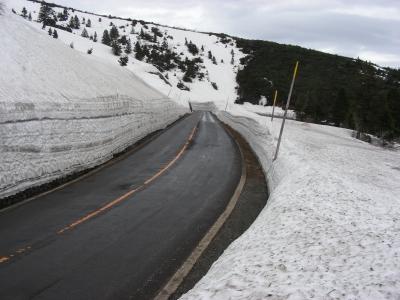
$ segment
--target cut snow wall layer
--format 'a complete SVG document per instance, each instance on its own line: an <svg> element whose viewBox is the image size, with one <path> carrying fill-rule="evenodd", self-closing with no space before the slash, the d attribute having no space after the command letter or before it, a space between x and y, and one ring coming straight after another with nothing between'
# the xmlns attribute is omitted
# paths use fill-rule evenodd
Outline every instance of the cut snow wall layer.
<svg viewBox="0 0 400 300"><path fill-rule="evenodd" d="M2 39L0 46L0 129L0 198L7 197L32 186L36 186L77 171L98 165L111 158L113 154L119 152L155 130L162 129L187 112L187 108L180 106L149 86L129 71L121 67L105 63L94 57L79 52L48 36L46 32L33 28L31 24L20 17L10 14L0 17L0 35Z"/></svg>

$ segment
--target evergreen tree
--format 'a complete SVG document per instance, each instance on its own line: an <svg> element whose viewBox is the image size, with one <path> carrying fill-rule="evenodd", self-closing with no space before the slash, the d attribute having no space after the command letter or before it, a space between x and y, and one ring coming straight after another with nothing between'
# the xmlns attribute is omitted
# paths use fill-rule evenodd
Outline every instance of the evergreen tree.
<svg viewBox="0 0 400 300"><path fill-rule="evenodd" d="M98 41L97 34L97 32L95 32L93 37L93 41L96 42Z"/></svg>
<svg viewBox="0 0 400 300"><path fill-rule="evenodd" d="M132 52L131 40L129 39L128 38L127 44L125 49L125 53L127 54L131 54Z"/></svg>
<svg viewBox="0 0 400 300"><path fill-rule="evenodd" d="M156 43L157 43L157 35L158 34L154 33L153 38L153 42Z"/></svg>
<svg viewBox="0 0 400 300"><path fill-rule="evenodd" d="M32 16L30 12L29 11L28 20L31 21L32 21Z"/></svg>
<svg viewBox="0 0 400 300"><path fill-rule="evenodd" d="M211 51L208 51L208 58L212 60L213 56Z"/></svg>
<svg viewBox="0 0 400 300"><path fill-rule="evenodd" d="M51 27L50 27L48 31L48 34L51 36L53 33Z"/></svg>
<svg viewBox="0 0 400 300"><path fill-rule="evenodd" d="M53 34L53 38L58 39L58 34L56 30L54 28Z"/></svg>
<svg viewBox="0 0 400 300"><path fill-rule="evenodd" d="M87 28L84 28L81 34L82 37L87 38L89 37L88 33L86 29Z"/></svg>
<svg viewBox="0 0 400 300"><path fill-rule="evenodd" d="M74 17L74 28L76 29L80 29L80 22L78 17L77 16L76 14Z"/></svg>
<svg viewBox="0 0 400 300"><path fill-rule="evenodd" d="M123 56L121 57L120 57L118 61L121 66L126 66L129 60L128 56Z"/></svg>
<svg viewBox="0 0 400 300"><path fill-rule="evenodd" d="M83 17L82 20L82 24L85 25L86 21L85 22L85 17Z"/></svg>
<svg viewBox="0 0 400 300"><path fill-rule="evenodd" d="M135 58L139 60L143 60L144 56L144 53L140 44L138 40L135 45Z"/></svg>
<svg viewBox="0 0 400 300"><path fill-rule="evenodd" d="M63 10L63 14L62 21L67 21L68 19L68 12L67 8L64 8Z"/></svg>
<svg viewBox="0 0 400 300"><path fill-rule="evenodd" d="M112 26L112 28L110 30L110 38L113 40L115 40L119 38L119 32L116 26Z"/></svg>
<svg viewBox="0 0 400 300"><path fill-rule="evenodd" d="M122 45L126 45L128 41L126 35L123 35L119 40L119 41Z"/></svg>
<svg viewBox="0 0 400 300"><path fill-rule="evenodd" d="M185 45L187 46L188 45L188 41L186 37L185 38Z"/></svg>
<svg viewBox="0 0 400 300"><path fill-rule="evenodd" d="M42 3L39 11L38 18L38 22L42 22L44 23L49 19L52 12L52 10L46 3Z"/></svg>
<svg viewBox="0 0 400 300"><path fill-rule="evenodd" d="M117 56L121 55L122 51L121 45L116 41L112 41L111 45L112 49L112 53Z"/></svg>
<svg viewBox="0 0 400 300"><path fill-rule="evenodd" d="M143 29L144 28L141 28L139 36L141 36L139 37L143 39L145 36Z"/></svg>
<svg viewBox="0 0 400 300"><path fill-rule="evenodd" d="M135 34L134 26L132 26L131 29L130 34Z"/></svg>
<svg viewBox="0 0 400 300"><path fill-rule="evenodd" d="M90 54L88 55L92 54L93 50L93 48L89 48L87 51L87 54Z"/></svg>
<svg viewBox="0 0 400 300"><path fill-rule="evenodd" d="M91 21L89 18L86 24L86 27L89 27L90 29L91 25Z"/></svg>
<svg viewBox="0 0 400 300"><path fill-rule="evenodd" d="M217 62L215 56L213 56L212 60L213 64L217 65Z"/></svg>
<svg viewBox="0 0 400 300"><path fill-rule="evenodd" d="M69 21L68 27L72 29L76 28L75 27L75 22L73 17L71 16L70 20Z"/></svg>
<svg viewBox="0 0 400 300"><path fill-rule="evenodd" d="M201 47L201 51L204 52L205 51L204 46L203 44Z"/></svg>
<svg viewBox="0 0 400 300"><path fill-rule="evenodd" d="M102 18L100 18L99 17L98 22L102 22Z"/></svg>
<svg viewBox="0 0 400 300"><path fill-rule="evenodd" d="M21 14L22 12L22 17L26 18L27 16L27 11L25 7L24 6L22 10Z"/></svg>
<svg viewBox="0 0 400 300"><path fill-rule="evenodd" d="M107 29L105 29L103 33L102 42L104 44L110 46L111 42L111 38L110 37Z"/></svg>

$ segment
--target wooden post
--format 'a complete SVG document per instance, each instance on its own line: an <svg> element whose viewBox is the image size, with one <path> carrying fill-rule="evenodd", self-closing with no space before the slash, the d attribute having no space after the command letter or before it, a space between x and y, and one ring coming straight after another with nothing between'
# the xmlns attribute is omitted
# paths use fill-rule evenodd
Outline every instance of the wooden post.
<svg viewBox="0 0 400 300"><path fill-rule="evenodd" d="M273 103L273 109L271 117L271 121L272 123L274 117L274 113L277 97L277 93L278 93L276 89L275 91Z"/></svg>
<svg viewBox="0 0 400 300"><path fill-rule="evenodd" d="M277 159L279 151L281 140L285 123L290 102L294 85L297 74L299 62L297 61L295 65L293 76L292 80L288 97L284 114L280 131L278 142L274 158L273 160L275 161Z"/></svg>

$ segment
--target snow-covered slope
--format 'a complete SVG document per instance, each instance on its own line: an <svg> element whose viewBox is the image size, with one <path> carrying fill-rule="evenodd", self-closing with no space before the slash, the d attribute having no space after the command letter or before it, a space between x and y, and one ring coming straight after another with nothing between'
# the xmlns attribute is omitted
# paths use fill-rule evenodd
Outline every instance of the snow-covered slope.
<svg viewBox="0 0 400 300"><path fill-rule="evenodd" d="M236 47L236 42L232 39L219 37L215 35L171 28L142 22L134 22L134 27L131 21L102 17L100 22L99 17L91 14L68 10L68 21L58 21L57 24L67 26L71 17L77 16L81 22L79 29L72 29L73 33L57 30L60 40L69 45L73 42L75 50L86 54L88 49L93 48L92 56L111 62L118 65L118 57L112 54L111 48L101 43L102 36L105 29L111 30L110 22L118 28L120 36L125 35L131 42L134 51L136 41L149 47L150 53L153 46L161 47L165 39L170 51L176 54L184 67L186 58L192 60L197 58L203 60L197 64L201 70L197 71L204 74L204 78L195 77L191 82L183 82L185 71L177 67L167 70L157 69L146 57L141 61L135 59L135 51L129 55L128 69L132 71L146 82L170 97L182 102L193 101L213 101L222 108L228 100L232 104L237 97L236 89L236 72L240 66L239 59L245 55ZM9 0L9 6L15 9L18 15L24 6L32 17L32 24L41 30L42 24L36 22L41 4L24 0ZM157 38L157 42L148 41L140 36L141 31L152 36L154 27L163 35ZM199 53L193 56L184 41L191 42L198 47ZM96 32L99 41L94 42L88 38L81 37L84 27L91 37ZM183 90L176 87L180 81L191 90L189 91ZM91 27L81 23L83 19L91 21ZM209 50L215 58L216 65L208 56ZM53 8L56 14L63 12L63 8ZM159 77L160 72L169 83ZM216 83L216 90L211 83Z"/></svg>
<svg viewBox="0 0 400 300"><path fill-rule="evenodd" d="M232 105L227 112L219 112L218 117L240 132L247 140L258 156L266 174L270 190L270 197L266 206L252 226L238 239L231 244L206 275L183 299L396 299L400 299L400 152L376 147L351 137L351 131L334 127L303 123L289 120L286 124L280 155L276 161L272 161L281 122L280 118L271 123L270 118L260 117L238 105Z"/></svg>
<svg viewBox="0 0 400 300"><path fill-rule="evenodd" d="M13 194L26 188L46 182L66 174L102 163L116 153L153 131L164 127L175 120L189 109L166 98L166 96L149 86L130 71L100 58L82 53L71 48L60 41L49 37L46 32L36 28L33 23L11 13L5 8L5 14L0 16L0 54L0 198Z"/></svg>

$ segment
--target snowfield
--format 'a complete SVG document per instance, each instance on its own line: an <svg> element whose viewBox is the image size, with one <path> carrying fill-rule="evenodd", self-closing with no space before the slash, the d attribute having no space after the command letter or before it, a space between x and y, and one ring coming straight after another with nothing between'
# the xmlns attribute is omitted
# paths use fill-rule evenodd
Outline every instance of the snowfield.
<svg viewBox="0 0 400 300"><path fill-rule="evenodd" d="M93 56L85 55L71 48L60 41L49 37L46 32L35 28L32 23L10 13L7 8L5 14L0 17L0 33L2 40L0 47L1 58L0 71L0 198L6 197L24 189L47 182L70 173L95 166L111 158L113 154L121 151L153 131L163 128L188 111L187 106L182 106L171 100L145 83L130 71L126 69Z"/></svg>
<svg viewBox="0 0 400 300"><path fill-rule="evenodd" d="M224 253L214 264L206 276L181 299L384 299L400 299L400 152L379 148L352 138L350 130L293 121L287 121L280 154L276 161L272 162L281 120L276 118L272 124L270 118L258 116L236 105L227 112L219 112L218 117L241 133L251 145L263 166L270 189L270 197L266 206L252 226L238 239L230 245Z"/></svg>

